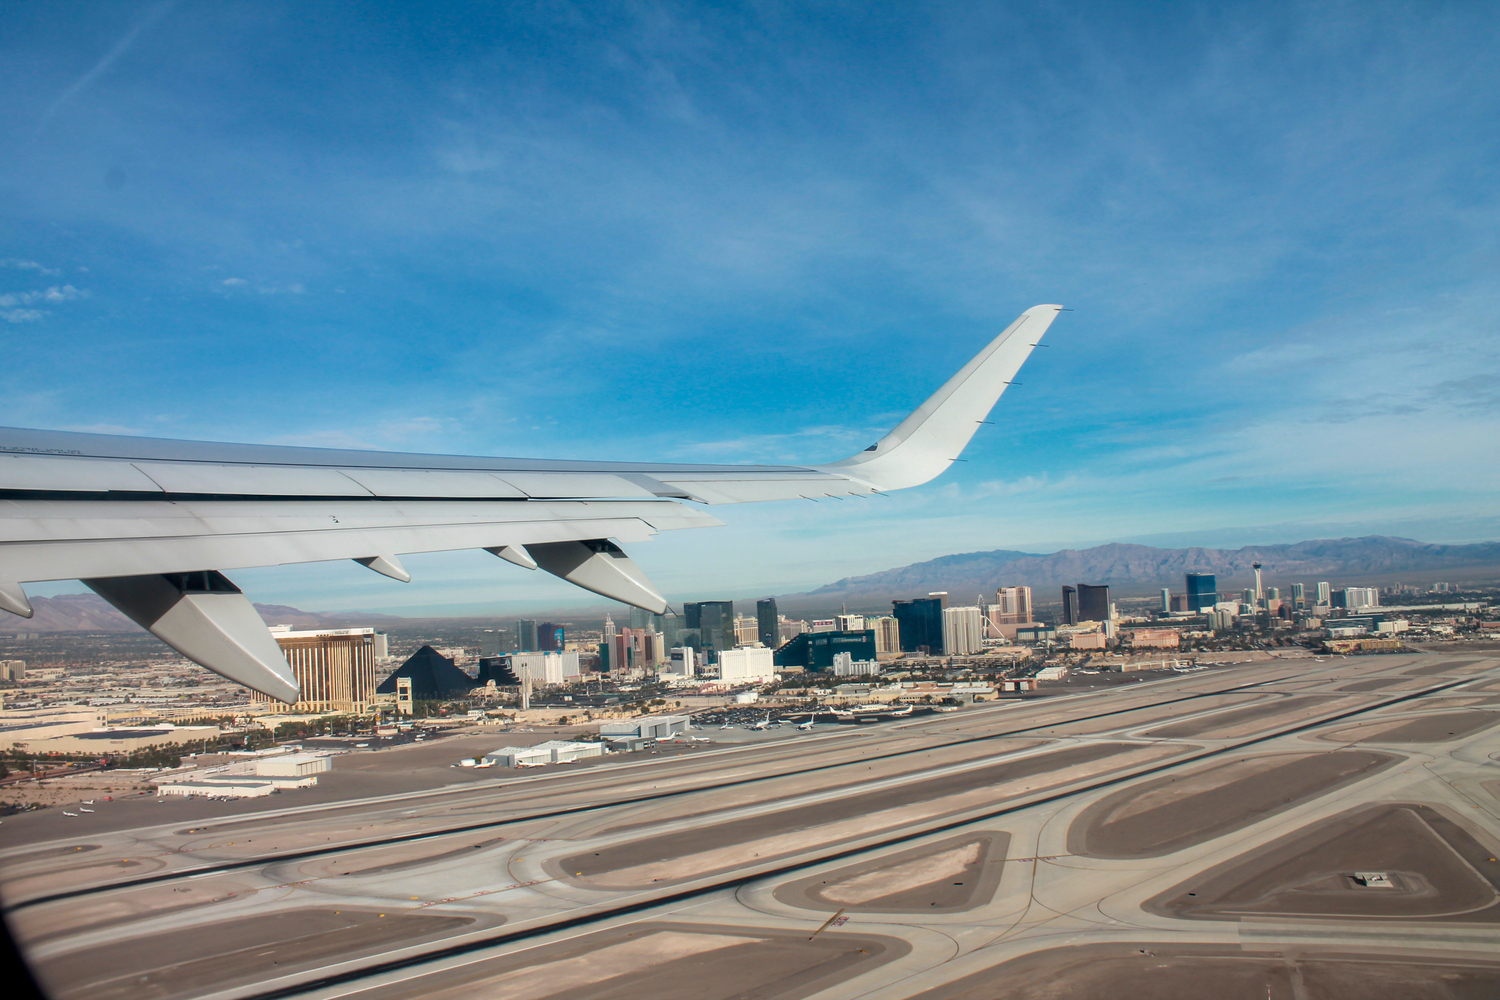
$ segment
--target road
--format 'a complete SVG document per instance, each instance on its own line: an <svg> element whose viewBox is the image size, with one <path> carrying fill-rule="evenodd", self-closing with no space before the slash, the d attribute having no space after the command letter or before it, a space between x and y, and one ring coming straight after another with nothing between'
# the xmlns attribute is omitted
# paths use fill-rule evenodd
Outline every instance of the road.
<svg viewBox="0 0 1500 1000"><path fill-rule="evenodd" d="M959 998L1054 997L1474 997L1500 994L1500 659L1486 654L1406 654L1253 664L873 726L784 731L767 740L538 775L512 772L435 789L401 784L403 750L377 757L396 791L382 794L377 768L354 798L245 810L142 802L113 820L87 815L61 839L55 825L9 828L0 837L0 890L14 934L54 998L470 997L554 1000L614 997Z"/></svg>

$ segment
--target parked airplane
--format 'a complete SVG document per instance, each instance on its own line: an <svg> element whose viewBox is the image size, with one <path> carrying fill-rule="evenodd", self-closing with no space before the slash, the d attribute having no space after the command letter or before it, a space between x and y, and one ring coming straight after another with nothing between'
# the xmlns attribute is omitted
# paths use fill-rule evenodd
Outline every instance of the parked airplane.
<svg viewBox="0 0 1500 1000"><path fill-rule="evenodd" d="M753 730L768 730L772 725L770 716L768 713L767 716L761 721L747 728Z"/></svg>
<svg viewBox="0 0 1500 1000"><path fill-rule="evenodd" d="M295 675L246 595L222 573L225 569L349 559L395 580L410 581L399 554L478 548L525 569L541 569L595 593L659 614L668 603L620 547L663 531L723 524L702 510L688 505L870 495L929 482L954 462L1058 314L1061 306L1040 304L1022 314L892 431L857 455L822 466L715 466L506 459L179 441L42 430L0 429L0 608L26 618L33 614L24 583L77 578L127 616L186 657L254 691L291 703L299 694Z"/></svg>
<svg viewBox="0 0 1500 1000"><path fill-rule="evenodd" d="M800 724L797 728L802 731L811 731L815 725L815 720L810 718L807 722Z"/></svg>
<svg viewBox="0 0 1500 1000"><path fill-rule="evenodd" d="M73 812L63 811L63 815L66 817L72 817L76 818L79 814Z"/></svg>

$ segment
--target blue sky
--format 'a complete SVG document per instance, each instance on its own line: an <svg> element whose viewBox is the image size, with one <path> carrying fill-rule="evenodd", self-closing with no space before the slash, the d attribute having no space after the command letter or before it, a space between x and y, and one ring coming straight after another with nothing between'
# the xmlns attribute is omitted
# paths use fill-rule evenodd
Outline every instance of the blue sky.
<svg viewBox="0 0 1500 1000"><path fill-rule="evenodd" d="M716 507L728 527L661 538L632 553L673 599L787 592L955 551L1076 547L1115 540L1232 545L1369 532L1454 542L1500 537L1497 147L1500 143L1500 25L1490 4L398 4L180 3L7 3L0 18L0 424L191 438L525 456L743 462L836 460L887 430L1021 310L1042 301L1071 306L953 473L884 501ZM347 565L242 571L235 578L260 601L415 612L564 603L576 593L473 553L412 557L407 587Z"/></svg>

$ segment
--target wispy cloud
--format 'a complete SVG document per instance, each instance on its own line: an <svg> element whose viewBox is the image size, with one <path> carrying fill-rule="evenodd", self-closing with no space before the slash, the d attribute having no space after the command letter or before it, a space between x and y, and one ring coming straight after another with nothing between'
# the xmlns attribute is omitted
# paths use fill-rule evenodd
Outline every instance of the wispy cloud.
<svg viewBox="0 0 1500 1000"><path fill-rule="evenodd" d="M16 293L0 294L0 308L8 308L20 305L28 305L38 303L59 303L89 297L91 292L70 285L51 287L41 290Z"/></svg>
<svg viewBox="0 0 1500 1000"><path fill-rule="evenodd" d="M39 304L56 304L90 297L90 291L79 289L69 284L31 291L0 294L0 317L9 323L15 324L37 322L52 314L50 310L32 307Z"/></svg>
<svg viewBox="0 0 1500 1000"><path fill-rule="evenodd" d="M1444 403L1461 410L1473 412L1500 412L1500 381L1492 374L1470 376L1462 379L1446 380L1432 386L1427 395L1430 400Z"/></svg>
<svg viewBox="0 0 1500 1000"><path fill-rule="evenodd" d="M140 33L164 16L175 4L176 0L163 0L148 7L144 15L130 27L92 67L63 91L45 110L38 127L47 122L67 103L90 86L130 49Z"/></svg>
<svg viewBox="0 0 1500 1000"><path fill-rule="evenodd" d="M34 271L46 276L56 276L62 274L61 270L47 267L35 261L10 258L0 259L0 267Z"/></svg>

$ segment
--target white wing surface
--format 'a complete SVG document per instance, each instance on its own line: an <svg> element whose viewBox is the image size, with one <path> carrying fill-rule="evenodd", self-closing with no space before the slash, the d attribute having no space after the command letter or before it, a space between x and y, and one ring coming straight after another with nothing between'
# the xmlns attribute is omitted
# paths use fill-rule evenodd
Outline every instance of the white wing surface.
<svg viewBox="0 0 1500 1000"><path fill-rule="evenodd" d="M297 684L249 602L220 571L245 567L350 559L398 580L409 580L398 555L479 547L520 566L540 568L594 592L660 613L667 603L616 543L641 541L660 531L722 524L696 505L869 494L927 483L955 461L1062 307L1047 305L1030 308L893 431L860 455L822 466L719 466L528 460L212 443L0 428L0 609L26 617L32 614L23 583L77 578L186 656L254 690L292 702Z"/></svg>

